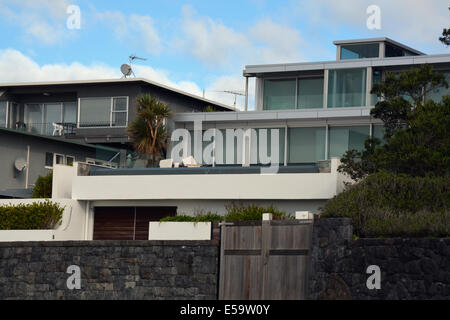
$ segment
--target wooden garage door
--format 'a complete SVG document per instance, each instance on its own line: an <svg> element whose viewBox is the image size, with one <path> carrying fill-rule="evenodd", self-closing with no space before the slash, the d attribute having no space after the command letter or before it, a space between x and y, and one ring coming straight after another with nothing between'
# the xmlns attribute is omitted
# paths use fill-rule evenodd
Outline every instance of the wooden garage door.
<svg viewBox="0 0 450 320"><path fill-rule="evenodd" d="M96 207L94 213L94 231L93 240L148 240L149 221L158 221L163 217L176 215L177 207Z"/></svg>

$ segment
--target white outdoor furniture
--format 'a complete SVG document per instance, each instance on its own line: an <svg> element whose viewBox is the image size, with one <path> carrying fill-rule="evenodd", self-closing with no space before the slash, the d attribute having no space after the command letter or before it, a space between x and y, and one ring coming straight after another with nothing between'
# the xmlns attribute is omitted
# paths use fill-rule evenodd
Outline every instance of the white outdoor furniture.
<svg viewBox="0 0 450 320"><path fill-rule="evenodd" d="M64 128L63 125L58 124L54 122L52 123L53 127L53 134L51 135L56 136L62 136Z"/></svg>
<svg viewBox="0 0 450 320"><path fill-rule="evenodd" d="M159 165L160 168L172 168L173 164L173 159L163 159L165 160L160 160Z"/></svg>

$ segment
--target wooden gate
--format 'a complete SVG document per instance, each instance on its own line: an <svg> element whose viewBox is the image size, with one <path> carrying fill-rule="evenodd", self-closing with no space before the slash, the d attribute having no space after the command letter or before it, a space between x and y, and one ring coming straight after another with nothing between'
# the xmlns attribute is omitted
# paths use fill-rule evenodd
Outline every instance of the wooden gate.
<svg viewBox="0 0 450 320"><path fill-rule="evenodd" d="M312 232L312 220L273 220L271 221L237 222L227 225L222 225L221 236L221 250L219 299L226 300L298 300L305 299L307 279L307 260L311 242Z"/></svg>

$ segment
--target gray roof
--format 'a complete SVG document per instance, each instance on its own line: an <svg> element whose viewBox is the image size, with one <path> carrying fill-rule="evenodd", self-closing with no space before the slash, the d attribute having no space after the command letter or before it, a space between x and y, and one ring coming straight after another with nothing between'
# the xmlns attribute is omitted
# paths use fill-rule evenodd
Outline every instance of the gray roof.
<svg viewBox="0 0 450 320"><path fill-rule="evenodd" d="M123 78L121 79L109 79L87 80L56 81L32 82L6 83L0 83L0 88L12 87L23 86L53 86L72 85L93 84L112 83L135 82L143 82L149 84L190 97L199 100L222 107L234 111L238 111L238 109L221 103L198 96L175 88L170 87L166 85L144 78Z"/></svg>
<svg viewBox="0 0 450 320"><path fill-rule="evenodd" d="M23 199L27 199L32 197L33 189L1 189L0 192L0 198L6 198Z"/></svg>
<svg viewBox="0 0 450 320"><path fill-rule="evenodd" d="M14 134L30 136L42 139L44 139L61 142L62 143L72 144L90 148L107 151L114 152L119 152L120 150L118 149L104 146L85 143L68 139L58 137L48 136L30 132L20 130L16 129L6 128L1 128L0 126L0 131L7 132Z"/></svg>

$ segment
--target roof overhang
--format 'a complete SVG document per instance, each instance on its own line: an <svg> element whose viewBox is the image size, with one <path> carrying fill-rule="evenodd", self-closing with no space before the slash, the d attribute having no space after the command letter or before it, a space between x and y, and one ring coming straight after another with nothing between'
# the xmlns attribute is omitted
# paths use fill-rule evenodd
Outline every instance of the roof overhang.
<svg viewBox="0 0 450 320"><path fill-rule="evenodd" d="M208 99L198 96L176 88L170 87L166 85L144 78L123 78L121 79L108 79L86 80L55 81L35 82L4 83L0 83L0 88L17 87L49 86L63 86L72 85L95 84L103 84L122 83L126 83L141 82L156 86L188 97L202 101L208 103L230 110L235 111L239 111L239 109Z"/></svg>

